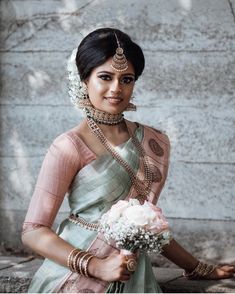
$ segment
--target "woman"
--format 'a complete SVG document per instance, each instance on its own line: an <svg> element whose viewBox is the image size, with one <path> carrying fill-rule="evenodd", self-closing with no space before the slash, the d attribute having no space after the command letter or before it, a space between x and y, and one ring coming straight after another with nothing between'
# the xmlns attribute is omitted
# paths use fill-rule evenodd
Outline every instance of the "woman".
<svg viewBox="0 0 235 294"><path fill-rule="evenodd" d="M148 200L156 204L167 175L170 144L166 135L149 127L126 120L123 115L124 110L134 110L135 106L130 102L135 82L142 73L144 66L144 57L141 48L130 39L128 35L116 29L106 28L94 31L84 38L77 50L76 63L79 75L70 71L70 94L75 105L85 111L86 117L78 126L56 138L50 147L43 163L25 221L22 239L25 244L46 258L33 279L29 290L33 292L129 292L156 293L161 291L155 279L147 254L133 255L129 257L123 256L114 244L108 245L96 229L96 224L104 212L120 199L138 198L141 202ZM164 249L163 255L185 270L186 275L192 278L202 278L215 279L232 277L235 267L214 267L200 262L180 246L176 241L172 240ZM56 233L51 230L52 224L67 191L72 214L61 223ZM114 289L109 287L112 281L125 281L124 289ZM137 264L136 268L130 266L131 262Z"/></svg>

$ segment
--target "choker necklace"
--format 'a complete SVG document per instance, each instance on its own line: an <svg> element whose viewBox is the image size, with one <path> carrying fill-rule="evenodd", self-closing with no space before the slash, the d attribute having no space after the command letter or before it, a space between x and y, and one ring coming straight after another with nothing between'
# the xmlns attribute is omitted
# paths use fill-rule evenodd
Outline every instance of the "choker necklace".
<svg viewBox="0 0 235 294"><path fill-rule="evenodd" d="M89 106L91 107L85 107L85 111L87 118L91 118L94 122L101 124L108 125L116 125L120 123L124 120L124 116L122 113L116 114L112 114L93 108L95 107Z"/></svg>

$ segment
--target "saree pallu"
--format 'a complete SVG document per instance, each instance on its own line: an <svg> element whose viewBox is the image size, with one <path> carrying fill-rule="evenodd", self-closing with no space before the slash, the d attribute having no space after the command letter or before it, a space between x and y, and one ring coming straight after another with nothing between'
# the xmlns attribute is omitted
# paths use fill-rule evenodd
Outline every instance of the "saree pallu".
<svg viewBox="0 0 235 294"><path fill-rule="evenodd" d="M93 160L82 168L76 175L73 181L68 198L70 209L70 213L77 214L88 222L98 222L103 213L109 210L113 204L119 200L137 196L136 192L131 184L129 174L114 160L110 154L106 154ZM42 265L36 273L30 285L29 292L51 292L90 293L97 292L102 293L107 290L109 283L92 278L88 279L77 274L71 273L69 269L58 264L46 258ZM151 169L154 175L153 182L148 200L154 203L156 203L166 178L168 168L169 146L169 142L166 136L150 128L139 125L135 132L136 137L142 144L148 157ZM102 258L108 256L110 253L118 250L114 244L109 245L98 232L88 230L65 219L60 225L56 233L62 238L74 246L84 250L88 250L93 254ZM137 269L131 277L129 281L125 282L123 292L130 293L159 293L161 290L157 282L153 273L151 263L147 254L141 253L138 259ZM144 171L140 165L139 155L130 138L127 142L115 148L120 154L137 173L141 174Z"/></svg>

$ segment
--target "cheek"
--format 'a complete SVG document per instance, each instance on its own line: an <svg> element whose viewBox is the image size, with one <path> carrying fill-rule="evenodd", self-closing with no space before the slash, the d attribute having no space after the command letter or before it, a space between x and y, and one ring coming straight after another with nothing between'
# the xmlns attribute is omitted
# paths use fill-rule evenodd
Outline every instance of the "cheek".
<svg viewBox="0 0 235 294"><path fill-rule="evenodd" d="M125 90L125 95L127 96L131 96L133 92L134 86L129 86L131 87L127 87Z"/></svg>
<svg viewBox="0 0 235 294"><path fill-rule="evenodd" d="M105 89L104 85L103 85L98 81L94 81L88 86L88 90L89 92L95 94L93 95L98 94L102 92L106 90Z"/></svg>

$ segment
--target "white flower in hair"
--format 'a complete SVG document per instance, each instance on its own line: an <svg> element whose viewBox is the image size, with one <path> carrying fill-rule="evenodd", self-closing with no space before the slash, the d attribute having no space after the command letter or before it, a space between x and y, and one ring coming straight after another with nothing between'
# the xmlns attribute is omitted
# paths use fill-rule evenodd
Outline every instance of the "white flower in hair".
<svg viewBox="0 0 235 294"><path fill-rule="evenodd" d="M76 58L77 48L75 48L72 52L71 56L68 59L67 63L68 79L68 89L69 87L68 93L70 97L71 102L77 107L79 108L79 103L80 99L84 98L84 93L83 84L80 79L76 64Z"/></svg>

